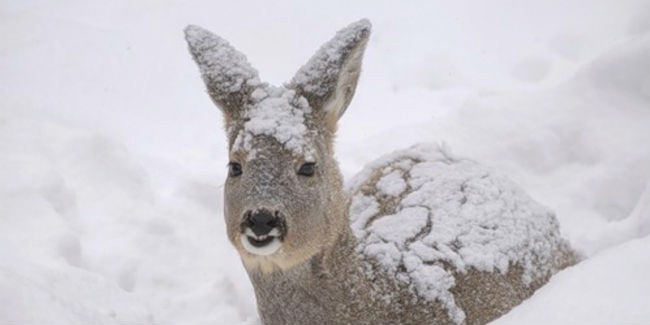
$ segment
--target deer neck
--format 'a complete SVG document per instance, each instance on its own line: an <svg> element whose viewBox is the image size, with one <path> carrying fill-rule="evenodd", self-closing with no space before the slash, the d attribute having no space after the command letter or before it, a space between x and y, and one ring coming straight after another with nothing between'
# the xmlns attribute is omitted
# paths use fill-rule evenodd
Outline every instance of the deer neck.
<svg viewBox="0 0 650 325"><path fill-rule="evenodd" d="M263 322L271 324L310 323L328 324L334 315L338 315L339 320L353 314L349 309L353 308L345 302L356 301L368 291L358 256L355 250L356 239L347 225L333 243L311 258L290 269L264 273L260 271L249 270L249 275L255 290L259 312ZM295 317L302 317L302 320Z"/></svg>
<svg viewBox="0 0 650 325"><path fill-rule="evenodd" d="M279 281L280 278L287 278L319 281L325 279L330 279L335 278L341 274L343 270L347 271L359 268L360 262L356 250L356 239L352 233L351 229L347 226L329 243L318 253L306 260L288 269L276 269L270 272L266 272L259 270L248 270L254 285L269 286Z"/></svg>

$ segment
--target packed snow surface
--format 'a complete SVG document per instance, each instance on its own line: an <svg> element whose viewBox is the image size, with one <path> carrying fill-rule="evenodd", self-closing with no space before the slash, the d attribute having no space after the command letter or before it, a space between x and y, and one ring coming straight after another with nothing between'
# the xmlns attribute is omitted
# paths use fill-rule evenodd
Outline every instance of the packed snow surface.
<svg viewBox="0 0 650 325"><path fill-rule="evenodd" d="M259 324L252 289L239 258L226 239L222 213L222 187L227 171L227 150L221 112L210 102L181 32L189 24L200 25L233 43L249 60L231 51L225 69L233 69L229 91L258 82L257 72L272 85L285 83L335 31L365 16L374 24L354 100L340 120L335 153L347 180L379 156L423 142L441 142L459 156L468 157L513 180L536 201L556 212L562 234L587 257L585 261L557 274L541 290L494 324L648 324L650 207L650 6L646 0L515 1L417 1L404 5L372 1L276 2L265 4L242 1L91 1L71 0L55 1L5 1L0 7L0 305L0 323L116 324L121 323L208 324ZM394 171L376 186L388 195L402 195L409 187ZM423 209L411 208L413 217L402 236L416 234L428 220ZM221 41L202 44L224 49ZM381 222L401 226L394 217ZM390 232L381 234L392 240L401 240Z"/></svg>
<svg viewBox="0 0 650 325"><path fill-rule="evenodd" d="M591 258L559 274L547 285L539 290L527 301L508 314L493 322L494 325L519 324L541 325L546 324L644 324L650 317L650 310L648 306L648 292L650 288L650 282L645 280L650 263L650 255L647 250L650 245L650 237L631 240L613 248L597 254ZM612 266L616 266L616 272L611 271Z"/></svg>

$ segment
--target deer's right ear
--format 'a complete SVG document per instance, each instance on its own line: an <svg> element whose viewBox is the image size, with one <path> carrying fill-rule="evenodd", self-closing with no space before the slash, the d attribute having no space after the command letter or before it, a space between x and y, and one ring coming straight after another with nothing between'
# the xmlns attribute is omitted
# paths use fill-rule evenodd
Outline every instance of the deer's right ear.
<svg viewBox="0 0 650 325"><path fill-rule="evenodd" d="M311 107L323 117L327 128L334 131L336 127L337 120L341 117L350 103L355 92L361 69L361 64L366 45L370 34L371 25L368 20L362 19L339 31L333 39L323 45L320 49L297 73L287 86L296 90L307 99Z"/></svg>
<svg viewBox="0 0 650 325"><path fill-rule="evenodd" d="M243 108L250 99L250 95L260 83L257 71L250 66L245 56L223 39L207 30L197 26L190 25L185 28L185 38L189 46L189 50L198 66L210 96L214 102L223 112L227 125L240 118Z"/></svg>

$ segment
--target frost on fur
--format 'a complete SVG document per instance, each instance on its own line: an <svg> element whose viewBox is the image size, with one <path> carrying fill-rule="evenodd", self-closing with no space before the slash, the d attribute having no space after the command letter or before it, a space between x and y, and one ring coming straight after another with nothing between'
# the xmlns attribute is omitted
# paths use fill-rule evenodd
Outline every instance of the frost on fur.
<svg viewBox="0 0 650 325"><path fill-rule="evenodd" d="M299 89L301 94L305 96L314 108L321 108L326 112L334 111L334 115L338 119L344 112L352 98L360 72L362 58L366 43L370 33L371 25L368 20L362 19L337 32L334 38L324 44L296 74L287 87Z"/></svg>
<svg viewBox="0 0 650 325"><path fill-rule="evenodd" d="M553 213L535 202L514 184L472 161L454 158L443 150L432 146L415 146L382 158L369 166L352 182L350 190L352 195L351 216L353 232L359 240L358 251L372 263L398 280L408 285L414 294L427 300L441 302L447 309L452 320L460 324L466 316L456 303L450 289L456 284L455 274L473 268L479 271L506 273L513 264L523 267L522 282L527 285L552 273L562 266L554 258L558 252L567 248L567 244L560 236L557 222Z"/></svg>
<svg viewBox="0 0 650 325"><path fill-rule="evenodd" d="M218 36L198 26L190 25L185 28L185 37L192 55L199 68L210 95L217 105L233 119L238 110L246 101L248 96L260 83L257 71L248 63L245 56L239 52L226 41Z"/></svg>
<svg viewBox="0 0 650 325"><path fill-rule="evenodd" d="M298 72L287 87L276 87L260 82L257 71L250 66L245 57L220 37L200 27L190 25L184 30L191 54L199 67L204 81L213 100L223 110L233 150L242 149L249 154L247 159L253 159L257 155L252 141L258 136L273 138L288 150L296 154L309 157L309 150L306 149L307 139L315 133L316 129L308 125L316 120L325 121L327 127L330 131L334 129L333 123L344 111L352 97L360 71L361 58L370 29L370 23L366 20L361 20L338 32L334 38L323 46ZM312 116L315 111L324 111L325 115ZM330 119L330 114L336 117Z"/></svg>
<svg viewBox="0 0 650 325"><path fill-rule="evenodd" d="M191 53L199 67L204 81L213 100L223 110L229 132L233 138L233 150L242 149L249 153L249 159L255 158L255 151L252 144L254 138L260 135L274 138L287 149L298 154L304 154L307 131L305 115L312 111L304 97L297 95L295 90L272 86L260 82L257 71L248 63L245 56L232 47L229 43L218 36L200 27L190 25L185 30L186 39Z"/></svg>
<svg viewBox="0 0 650 325"><path fill-rule="evenodd" d="M294 90L289 90L279 87L265 86L256 89L251 96L252 103L244 113L243 124L236 136L232 149L236 150L241 149L249 153L248 159L254 159L256 155L253 141L256 136L261 135L273 138L287 149L297 155L304 155L309 156L309 151L307 138L316 131L307 129L306 115L311 113L311 109L304 97L296 95Z"/></svg>

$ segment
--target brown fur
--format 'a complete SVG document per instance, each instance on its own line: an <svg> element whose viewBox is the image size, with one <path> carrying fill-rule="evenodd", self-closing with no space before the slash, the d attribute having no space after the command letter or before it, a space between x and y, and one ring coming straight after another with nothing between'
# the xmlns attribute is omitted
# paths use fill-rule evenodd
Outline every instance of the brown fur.
<svg viewBox="0 0 650 325"><path fill-rule="evenodd" d="M242 164L242 176L228 178L225 185L225 216L229 239L240 254L254 287L261 319L266 324L452 324L447 311L439 302L424 300L413 293L406 284L397 281L370 261L371 270L364 269L365 258L356 251L357 241L351 231L348 211L349 199L344 192L342 178L334 157L333 144L337 121L352 100L360 72L361 60L369 35L369 25L342 47L343 59L337 62L338 75L321 79L325 93L311 93L296 79L286 86L308 100L313 112L306 117L305 125L314 132L306 136L306 141L315 153L316 175L307 178L296 175L296 171L307 158L286 148L273 137L256 135L251 146L257 151L254 159L248 158L251 153L232 146L243 127L245 112L250 102L246 98L253 90L245 87L241 93L218 94L224 87L209 84L214 79L205 79L214 101L221 107L227 121L230 152L230 160ZM458 304L467 315L465 324L483 324L503 314L529 296L551 276L550 274L527 286L522 281L522 268L512 264L506 274L482 272L470 268L466 273L455 272L456 284L451 290ZM247 252L240 243L242 217L245 211L260 208L280 211L286 216L287 232L280 250L269 256L259 256ZM560 269L575 262L575 256L569 247L561 247L557 252L557 264ZM400 198L385 198L380 204L381 216L396 210ZM371 194L380 175L376 173L361 189ZM198 63L201 49L190 44L190 48ZM238 98L225 102L224 98Z"/></svg>

